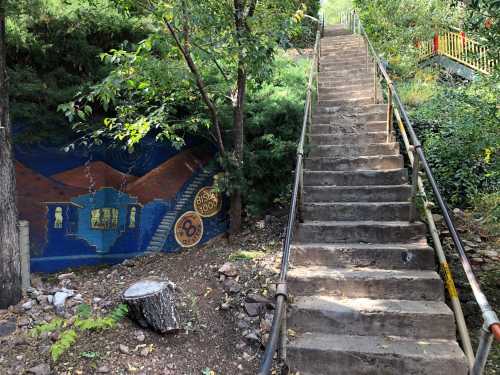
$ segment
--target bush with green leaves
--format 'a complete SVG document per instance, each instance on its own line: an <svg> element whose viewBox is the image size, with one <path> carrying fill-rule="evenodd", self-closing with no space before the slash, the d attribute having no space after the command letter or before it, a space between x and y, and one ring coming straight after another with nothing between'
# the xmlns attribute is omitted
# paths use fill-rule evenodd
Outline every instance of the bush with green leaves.
<svg viewBox="0 0 500 375"><path fill-rule="evenodd" d="M302 125L309 59L299 59L295 62L282 54L275 62L274 74L272 78L261 85L252 87L247 108L246 136L247 146L245 156L244 171L247 182L246 193L247 210L251 213L256 214L264 212L277 204L288 202L291 188L297 145Z"/></svg>
<svg viewBox="0 0 500 375"><path fill-rule="evenodd" d="M15 16L7 17L7 61L9 69L11 106L11 117L15 124L23 124L22 133L16 141L33 143L40 142L62 144L72 138L73 134L63 114L57 112L58 105L71 100L82 87L89 85L103 78L109 71L109 66L100 61L99 54L119 46L126 41L125 50L130 43L137 42L145 37L147 28L147 19L143 17L126 17L115 9L110 0L32 0L27 8L16 9Z"/></svg>
<svg viewBox="0 0 500 375"><path fill-rule="evenodd" d="M379 0L353 0L354 4L362 20L366 30L376 49L389 64L393 75L404 77L412 76L417 69L418 61L417 57L418 51L416 47L417 42L430 40L435 32L449 27L457 23L461 13L449 0L395 0L391 1Z"/></svg>
<svg viewBox="0 0 500 375"><path fill-rule="evenodd" d="M500 191L500 109L497 104L500 96L500 88L497 77L489 77L466 85L455 87L443 87L430 100L413 111L411 115L416 124L419 135L423 142L428 161L439 184L449 202L454 205L463 206L469 206L477 195L496 192Z"/></svg>

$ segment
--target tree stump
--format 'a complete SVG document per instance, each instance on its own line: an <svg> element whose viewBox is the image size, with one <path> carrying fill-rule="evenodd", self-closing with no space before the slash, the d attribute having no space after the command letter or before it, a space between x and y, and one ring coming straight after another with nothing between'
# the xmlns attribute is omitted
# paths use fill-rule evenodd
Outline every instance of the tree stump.
<svg viewBox="0 0 500 375"><path fill-rule="evenodd" d="M178 331L180 328L179 318L175 304L175 286L171 281L145 279L137 282L130 286L122 295L122 299L129 307L129 313L131 318L135 320L144 328L150 328L161 333L169 333Z"/></svg>

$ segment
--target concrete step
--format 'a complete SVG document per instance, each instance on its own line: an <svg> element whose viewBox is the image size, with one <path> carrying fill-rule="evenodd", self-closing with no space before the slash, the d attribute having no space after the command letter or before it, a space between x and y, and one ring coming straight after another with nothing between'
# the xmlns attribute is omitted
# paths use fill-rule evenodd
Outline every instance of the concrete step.
<svg viewBox="0 0 500 375"><path fill-rule="evenodd" d="M426 228L424 224L420 222L410 223L406 221L307 221L298 225L295 235L295 241L299 243L315 243L319 242L326 243L384 243L413 241L417 241L425 238L426 232Z"/></svg>
<svg viewBox="0 0 500 375"><path fill-rule="evenodd" d="M400 155L392 155L388 156L361 156L349 158L330 158L326 157L314 158L307 158L305 161L305 168L312 171L346 171L369 170L382 170L403 168L403 157ZM353 136L363 137L365 135L353 134Z"/></svg>
<svg viewBox="0 0 500 375"><path fill-rule="evenodd" d="M319 74L320 80L345 80L345 82L350 82L363 79L373 79L373 72L368 72L362 68L357 70L353 70L331 71L321 71Z"/></svg>
<svg viewBox="0 0 500 375"><path fill-rule="evenodd" d="M304 220L309 221L350 221L363 220L386 221L402 221L409 220L410 202L339 202L335 203L315 202L311 202L303 204L302 213Z"/></svg>
<svg viewBox="0 0 500 375"><path fill-rule="evenodd" d="M320 81L319 85L320 89L323 88L334 88L338 86L355 85L373 85L374 77L357 77L347 80L344 78L327 77L323 77Z"/></svg>
<svg viewBox="0 0 500 375"><path fill-rule="evenodd" d="M452 340L456 339L454 319L453 313L445 303L434 301L420 301L384 299L347 298L319 295L296 297L293 302L292 309L288 319L288 326L299 333L312 332L320 332L324 334L374 336L382 333L385 337L391 335L415 339L439 339Z"/></svg>
<svg viewBox="0 0 500 375"><path fill-rule="evenodd" d="M345 105L341 108L335 107L328 110L331 112L337 113L340 112L346 115L356 117L375 113L382 114L386 115L387 111L387 104L373 103L369 103L367 104L357 104Z"/></svg>
<svg viewBox="0 0 500 375"><path fill-rule="evenodd" d="M366 96L358 97L354 97L356 96L350 97L346 96L341 98L334 99L330 99L321 97L318 103L319 106L325 106L329 107L340 106L347 104L370 104L374 102L374 97L367 94Z"/></svg>
<svg viewBox="0 0 500 375"><path fill-rule="evenodd" d="M320 65L320 73L328 73L333 72L341 74L347 74L353 72L365 72L374 75L374 65L372 64L367 66L365 59L358 61L351 61L347 60L343 61L332 61L326 62Z"/></svg>
<svg viewBox="0 0 500 375"><path fill-rule="evenodd" d="M367 132L361 137L355 134L347 135L319 134L310 134L310 145L339 145L354 144L356 145L387 142L387 132ZM392 135L389 139L389 142L394 142Z"/></svg>
<svg viewBox="0 0 500 375"><path fill-rule="evenodd" d="M363 267L368 267L382 269L396 269L435 270L435 265L434 250L428 246L426 240L419 241L421 242L407 243L375 244L360 244L356 243L342 244L330 244L318 243L300 244L296 243L292 245L292 258L294 266L326 266L336 268Z"/></svg>
<svg viewBox="0 0 500 375"><path fill-rule="evenodd" d="M313 202L408 202L411 194L411 187L408 185L387 185L383 186L304 186L304 203Z"/></svg>
<svg viewBox="0 0 500 375"><path fill-rule="evenodd" d="M408 179L407 169L394 169L396 170L382 171L360 171L348 172L342 171L338 172L330 171L311 171L305 170L304 175L304 186L356 186L379 185L398 185L406 183Z"/></svg>
<svg viewBox="0 0 500 375"><path fill-rule="evenodd" d="M320 59L320 67L326 70L330 70L331 67L340 67L349 66L358 68L373 69L374 65L370 57L369 56L367 65L366 54L360 54L354 57L348 57L344 56L334 57L331 56Z"/></svg>
<svg viewBox="0 0 500 375"><path fill-rule="evenodd" d="M369 82L365 83L360 83L348 84L346 83L337 85L337 86L329 88L329 87L325 88L320 84L319 92L320 96L327 95L331 93L337 93L357 91L364 90L368 90L373 91L373 79Z"/></svg>
<svg viewBox="0 0 500 375"><path fill-rule="evenodd" d="M347 35L352 35L351 31L347 29L339 29L331 30L325 29L323 39L327 39L333 37L337 37Z"/></svg>
<svg viewBox="0 0 500 375"><path fill-rule="evenodd" d="M321 333L309 333L301 336L288 344L287 355L287 363L293 373L298 372L302 375L421 375L465 375L469 372L464 354L456 342L452 340L414 340L395 337L332 335Z"/></svg>
<svg viewBox="0 0 500 375"><path fill-rule="evenodd" d="M363 123L377 121L386 121L387 117L387 113L380 111L359 109L359 111L350 110L351 114L349 117L344 111L338 111L344 107L318 106L313 113L313 124L316 125L327 125L325 124L333 125L345 123L348 119L359 123Z"/></svg>
<svg viewBox="0 0 500 375"><path fill-rule="evenodd" d="M424 270L391 270L368 268L332 268L321 266L309 266L307 267L296 267L290 270L288 275L289 289L294 296L307 296L319 294L342 297L355 298L396 299L419 300L444 301L444 290L442 281L437 272Z"/></svg>
<svg viewBox="0 0 500 375"><path fill-rule="evenodd" d="M356 134L361 135L367 132L381 132L386 131L387 125L386 121L372 121L365 123L364 122L358 123L349 123L347 122L343 124L328 125L318 124L313 125L311 129L311 134Z"/></svg>
<svg viewBox="0 0 500 375"><path fill-rule="evenodd" d="M335 48L322 48L321 52L321 56L326 59L330 57L336 58L340 57L345 58L366 58L365 56L366 52L362 49L360 44L348 45L346 45Z"/></svg>
<svg viewBox="0 0 500 375"><path fill-rule="evenodd" d="M341 91L332 89L327 92L323 92L320 96L319 100L330 100L341 99L347 97L373 97L374 92L373 91L373 87L368 86L360 89L355 90L351 89Z"/></svg>

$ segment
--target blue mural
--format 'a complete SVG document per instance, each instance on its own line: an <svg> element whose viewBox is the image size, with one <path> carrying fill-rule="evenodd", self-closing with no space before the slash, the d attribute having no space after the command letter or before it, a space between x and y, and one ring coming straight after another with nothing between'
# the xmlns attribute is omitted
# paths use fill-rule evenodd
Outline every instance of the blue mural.
<svg viewBox="0 0 500 375"><path fill-rule="evenodd" d="M218 195L216 200L221 200L220 209L209 217L198 211L194 201L201 190L210 188L218 171L214 158L214 151L192 143L180 151L148 140L134 153L108 149L64 151L47 147L16 148L16 165L20 218L30 222L31 240L31 262L32 272L55 272L66 268L107 263L112 264L148 251L173 252L192 243L203 243L227 230L226 202ZM198 225L198 231L190 230L183 234L183 228L179 227L179 219L187 212L193 212L187 223L185 218L182 225ZM215 198L216 192L203 196ZM199 236L190 241L185 236Z"/></svg>

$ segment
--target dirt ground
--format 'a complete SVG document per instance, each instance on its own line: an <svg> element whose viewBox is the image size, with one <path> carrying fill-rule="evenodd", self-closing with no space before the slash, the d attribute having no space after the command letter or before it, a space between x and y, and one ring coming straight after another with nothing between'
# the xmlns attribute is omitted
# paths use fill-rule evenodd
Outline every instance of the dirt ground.
<svg viewBox="0 0 500 375"><path fill-rule="evenodd" d="M485 230L485 229L472 213L454 209L453 213L455 224L462 240L465 250L474 272L480 283L482 289L494 311L500 312L500 234ZM481 313L473 295L449 233L443 222L439 220L439 225L444 247L456 284L466 322L474 349L477 347L481 326L483 322ZM489 375L500 374L500 345L493 343L484 374Z"/></svg>
<svg viewBox="0 0 500 375"><path fill-rule="evenodd" d="M0 310L0 374L73 375L92 374L189 375L193 374L212 375L256 374L272 320L272 303L264 303L266 308L250 315L247 302L264 301L272 295L280 261L281 241L285 222L284 218L271 217L272 220L247 222L243 231L230 242L223 238L215 240L209 245L172 254L156 253L129 260L114 266L82 269L51 275L36 275L33 280L34 289L18 305L6 310ZM115 328L98 332L84 332L78 335L76 342L54 363L50 357L50 347L58 337L57 332L31 337L32 328L56 319L56 313L47 298L63 288L75 291L73 296L66 301L65 317L71 321L81 303L90 305L95 316L104 316L120 303L120 295L129 285L141 279L152 277L169 279L178 286L177 302L183 330L175 334L159 334L143 328L125 317ZM456 211L455 220L474 270L493 308L500 312L500 239L483 230L469 214ZM482 319L448 233L442 222L438 220L445 248L456 282L465 316L475 348ZM493 344L485 375L500 374L500 345ZM221 266L229 262L232 277L219 273Z"/></svg>
<svg viewBox="0 0 500 375"><path fill-rule="evenodd" d="M256 374L272 316L271 304L255 318L245 312L245 302L253 293L263 298L273 294L273 284L280 261L281 237L284 226L283 218L271 220L247 223L241 234L228 243L227 239L219 239L206 246L173 254L156 253L126 261L122 264L109 267L81 269L68 273L33 278L34 291L17 306L0 312L0 374L84 374L107 373L111 374L210 375ZM62 287L75 291L75 296L66 301L66 317L71 320L81 302L90 305L94 314L104 315L120 303L120 295L131 283L146 277L166 278L175 283L180 291L178 295L178 306L183 328L181 332L161 335L140 327L126 317L115 328L99 332L84 332L78 335L76 342L54 363L50 358L49 347L58 336L53 333L31 337L31 327L51 321L56 317L52 304L46 302L47 297ZM230 279L218 272L219 268L229 261L238 274ZM6 334L10 328L16 328L12 334Z"/></svg>

